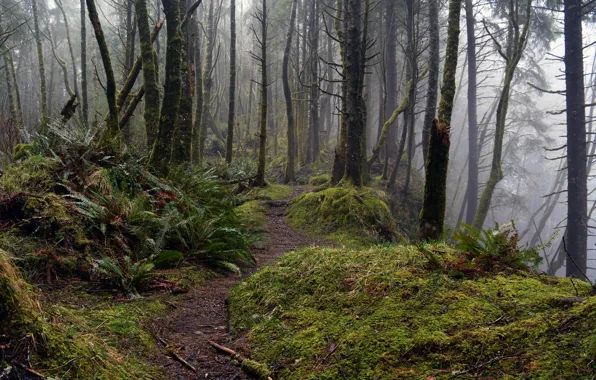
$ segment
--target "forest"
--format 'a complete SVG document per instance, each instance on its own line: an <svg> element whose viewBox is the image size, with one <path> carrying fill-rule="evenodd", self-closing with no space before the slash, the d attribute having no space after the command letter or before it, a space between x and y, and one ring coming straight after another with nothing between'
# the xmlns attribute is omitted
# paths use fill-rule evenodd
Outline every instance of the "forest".
<svg viewBox="0 0 596 380"><path fill-rule="evenodd" d="M596 236L594 232L596 131L596 0L0 0L0 379L457 379L596 379Z"/></svg>

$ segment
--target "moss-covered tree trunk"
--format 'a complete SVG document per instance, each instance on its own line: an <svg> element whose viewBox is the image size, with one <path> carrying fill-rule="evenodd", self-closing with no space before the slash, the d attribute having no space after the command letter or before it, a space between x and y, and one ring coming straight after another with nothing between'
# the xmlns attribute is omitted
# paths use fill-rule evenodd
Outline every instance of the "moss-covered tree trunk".
<svg viewBox="0 0 596 380"><path fill-rule="evenodd" d="M122 147L122 137L120 131L118 120L118 107L116 101L116 82L107 43L101 25L94 0L86 0L89 18L94 30L106 76L106 96L108 105L109 115L107 119L107 125L105 130L102 134L101 141L102 146L108 146L119 151Z"/></svg>
<svg viewBox="0 0 596 380"><path fill-rule="evenodd" d="M346 126L347 130L346 147L346 164L344 176L341 183L358 187L362 186L362 137L364 129L363 115L362 88L363 73L364 67L362 67L362 42L361 38L362 24L361 16L362 10L362 5L360 0L347 0L347 11L344 15L345 41L345 64L344 69L346 85Z"/></svg>
<svg viewBox="0 0 596 380"><path fill-rule="evenodd" d="M292 46L292 42L296 20L297 8L297 4L298 0L292 0L290 22L288 29L282 67L282 80L286 106L287 124L287 137L288 141L287 154L287 163L284 180L284 183L296 182L295 175L295 125L292 98L292 94L289 79L289 64Z"/></svg>
<svg viewBox="0 0 596 380"><path fill-rule="evenodd" d="M434 119L436 115L439 79L440 65L439 24L439 11L438 0L429 0L428 6L429 18L429 73L426 108L423 125L422 138L422 147L424 162L427 161L431 127Z"/></svg>
<svg viewBox="0 0 596 380"><path fill-rule="evenodd" d="M47 85L44 58L39 19L38 0L31 0L34 25L34 35L38 60L38 64L40 85L40 106L42 125L42 131L43 131L48 120L49 115L48 110Z"/></svg>
<svg viewBox="0 0 596 380"><path fill-rule="evenodd" d="M500 45L497 46L499 54L503 57L506 62L504 83L497 108L496 125L494 140L493 153L489 178L480 198L477 211L472 224L473 227L478 230L482 229L490 208L492 197L497 185L503 179L502 162L502 154L506 123L510 96L511 86L517 66L523 54L530 29L531 11L531 0L527 0L525 9L523 29L521 31L518 22L521 15L519 8L510 3L509 15L510 19L510 24L513 28L513 34L509 42L508 52L504 53L501 49Z"/></svg>
<svg viewBox="0 0 596 380"><path fill-rule="evenodd" d="M443 81L438 118L433 120L429 144L429 150L426 165L426 173L423 208L421 214L419 225L419 236L421 240L436 240L442 237L443 231L445 214L447 177L450 142L450 126L456 87L455 73L457 69L460 26L460 17L462 0L449 0L448 33Z"/></svg>
<svg viewBox="0 0 596 380"><path fill-rule="evenodd" d="M265 174L266 159L267 127L268 93L267 57L267 52L268 46L267 42L268 34L268 27L267 0L262 0L262 10L258 14L257 18L260 22L261 29L261 33L258 44L260 48L260 56L258 60L261 66L260 99L260 104L259 123L260 127L259 138L259 150L257 174L255 181L255 185L261 187L266 187Z"/></svg>
<svg viewBox="0 0 596 380"><path fill-rule="evenodd" d="M87 74L87 50L86 13L85 0L80 0L80 16L81 22L80 29L81 29L80 33L81 51L80 50L81 58L81 107L83 120L83 124L87 126L89 118L88 107L88 97Z"/></svg>
<svg viewBox="0 0 596 380"><path fill-rule="evenodd" d="M190 63L189 34L188 25L181 25L180 32L182 40L181 57L181 90L180 105L174 133L172 156L172 163L176 164L191 163L192 131L193 126L192 122L193 90ZM186 10L186 0L180 0L180 15L185 14Z"/></svg>
<svg viewBox="0 0 596 380"><path fill-rule="evenodd" d="M334 160L332 168L331 182L332 186L338 184L344 176L346 163L347 120L346 106L347 90L346 81L343 81L341 87L341 112L339 129L338 144L335 151ZM336 13L334 25L339 43L340 49L340 56L342 64L344 77L345 77L346 57L346 52L344 26L341 20L347 9L347 4L346 0L336 0Z"/></svg>
<svg viewBox="0 0 596 380"><path fill-rule="evenodd" d="M403 127L408 129L407 148L407 154L406 177L403 193L407 195L410 183L413 158L415 153L415 120L416 122L415 108L417 99L418 71L417 33L415 29L419 29L415 23L415 16L416 16L414 0L406 0L407 18L407 27L408 49L407 60L411 83L410 88L410 92L408 96L409 104L406 112L407 116L407 121Z"/></svg>
<svg viewBox="0 0 596 380"><path fill-rule="evenodd" d="M310 91L309 114L309 138L311 142L307 148L311 150L310 154L306 154L311 160L311 162L315 162L319 159L320 153L320 141L319 132L320 128L319 105L320 96L319 71L319 34L320 30L319 25L319 9L317 0L311 0L309 37L311 53L310 56Z"/></svg>
<svg viewBox="0 0 596 380"><path fill-rule="evenodd" d="M197 23L194 23L195 35L194 41L195 45L194 53L195 69L195 117L193 131L192 162L196 165L199 161L200 151L200 131L202 119L203 99L203 88L202 75L203 77L202 66L201 44L202 36L201 29Z"/></svg>
<svg viewBox="0 0 596 380"><path fill-rule="evenodd" d="M144 115L147 137L148 147L153 147L158 131L160 111L160 95L158 81L158 75L157 56L153 44L149 23L149 15L146 0L135 0L135 10L139 35L143 73L143 87L145 94L145 102Z"/></svg>
<svg viewBox="0 0 596 380"><path fill-rule="evenodd" d="M205 58L203 66L202 81L203 86L202 90L203 94L203 107L201 113L201 120L199 132L199 164L202 164L203 157L205 152L205 146L207 135L207 127L210 122L210 111L213 82L212 74L213 68L213 54L215 42L215 25L214 4L214 0L210 0L207 21Z"/></svg>
<svg viewBox="0 0 596 380"><path fill-rule="evenodd" d="M180 24L180 6L178 0L162 0L167 24L167 39L164 96L162 103L158 133L151 156L150 164L159 175L166 176L168 172L168 167L171 157L173 134L179 111L181 91L181 68L182 46L182 39L179 28Z"/></svg>
<svg viewBox="0 0 596 380"><path fill-rule="evenodd" d="M230 9L230 74L229 99L228 122L226 152L226 161L228 164L232 164L233 152L233 141L234 135L235 113L236 87L236 4L235 0L231 0Z"/></svg>

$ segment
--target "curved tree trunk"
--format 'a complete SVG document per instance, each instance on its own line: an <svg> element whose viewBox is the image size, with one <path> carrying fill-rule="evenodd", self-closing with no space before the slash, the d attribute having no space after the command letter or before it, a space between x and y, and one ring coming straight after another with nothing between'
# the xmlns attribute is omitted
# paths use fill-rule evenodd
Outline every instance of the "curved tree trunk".
<svg viewBox="0 0 596 380"><path fill-rule="evenodd" d="M89 18L94 30L106 76L106 96L108 105L109 113L106 130L102 133L102 140L101 144L104 146L109 146L120 152L122 145L120 130L118 120L118 107L116 101L116 83L111 61L108 46L101 25L94 0L86 0L88 10Z"/></svg>
<svg viewBox="0 0 596 380"><path fill-rule="evenodd" d="M292 100L292 94L289 81L289 63L291 52L292 43L297 11L297 4L298 0L292 0L291 13L283 59L282 70L282 75L283 87L286 105L287 125L288 123L287 132L288 146L287 151L288 161L284 179L284 183L296 182L295 175L295 125Z"/></svg>

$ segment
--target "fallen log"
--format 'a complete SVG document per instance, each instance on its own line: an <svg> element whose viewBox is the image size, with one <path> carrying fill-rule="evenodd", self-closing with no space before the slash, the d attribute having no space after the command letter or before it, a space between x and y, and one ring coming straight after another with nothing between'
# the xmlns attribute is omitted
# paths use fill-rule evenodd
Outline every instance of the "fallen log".
<svg viewBox="0 0 596 380"><path fill-rule="evenodd" d="M240 363L241 369L245 371L248 374L256 377L263 380L273 380L270 376L270 372L267 366L263 364L249 359L239 354L231 349L218 344L210 340L206 340L210 345L218 351L223 353L235 359Z"/></svg>

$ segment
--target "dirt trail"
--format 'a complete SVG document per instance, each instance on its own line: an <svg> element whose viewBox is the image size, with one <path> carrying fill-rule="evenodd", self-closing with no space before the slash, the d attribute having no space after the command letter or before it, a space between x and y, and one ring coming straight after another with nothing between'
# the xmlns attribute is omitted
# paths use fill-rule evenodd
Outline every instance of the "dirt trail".
<svg viewBox="0 0 596 380"><path fill-rule="evenodd" d="M217 353L206 341L211 340L247 356L245 339L236 340L229 332L226 301L231 288L243 279L236 276L222 276L206 282L199 288L191 290L184 299L176 303L176 308L166 317L152 321L153 329L169 344L182 346L179 355L198 370L195 374L177 361L165 357L165 347L160 347L164 355L159 358L159 364L164 365L167 379L218 379L227 380L248 378L239 368L234 365L229 357ZM254 251L257 262L256 270L275 261L285 253L301 248L313 245L329 245L329 242L309 236L288 226L285 217L289 200L303 192L305 187L294 187L292 198L276 201L264 202L267 206L263 247ZM203 333L198 335L197 330Z"/></svg>

